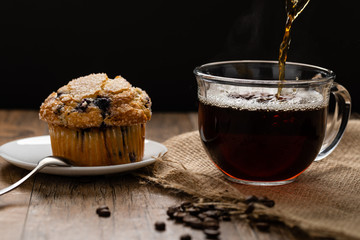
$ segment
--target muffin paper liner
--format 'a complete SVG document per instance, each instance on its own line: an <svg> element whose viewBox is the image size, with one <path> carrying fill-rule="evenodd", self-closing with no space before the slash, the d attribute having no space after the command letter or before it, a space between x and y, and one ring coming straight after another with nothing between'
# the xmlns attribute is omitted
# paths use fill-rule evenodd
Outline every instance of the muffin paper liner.
<svg viewBox="0 0 360 240"><path fill-rule="evenodd" d="M68 128L61 126L49 124L49 130L53 155L64 157L73 161L75 165L82 166L105 166L129 163L141 161L144 154L145 124L138 124L129 126L109 127L92 128L82 129Z"/></svg>

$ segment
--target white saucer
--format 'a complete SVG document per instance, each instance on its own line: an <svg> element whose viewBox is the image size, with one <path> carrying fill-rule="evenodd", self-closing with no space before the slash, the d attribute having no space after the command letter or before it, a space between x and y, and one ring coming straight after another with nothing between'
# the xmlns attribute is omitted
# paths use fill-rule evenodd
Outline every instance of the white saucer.
<svg viewBox="0 0 360 240"><path fill-rule="evenodd" d="M10 163L19 167L29 170L31 170L36 167L38 161L47 156L52 155L50 140L50 135L42 136L21 139L9 142L0 147L0 156ZM157 142L145 139L145 150L143 160L139 162L117 165L93 167L46 167L40 171L44 173L59 175L77 176L86 175L100 175L124 172L133 170L147 166L155 162L155 157L156 157L167 152L167 148L163 145Z"/></svg>

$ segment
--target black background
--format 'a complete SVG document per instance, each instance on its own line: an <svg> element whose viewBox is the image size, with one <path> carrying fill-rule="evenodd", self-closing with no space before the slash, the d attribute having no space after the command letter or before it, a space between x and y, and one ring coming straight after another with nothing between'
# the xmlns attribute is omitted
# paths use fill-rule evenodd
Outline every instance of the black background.
<svg viewBox="0 0 360 240"><path fill-rule="evenodd" d="M145 89L153 100L153 111L195 111L197 104L195 79L192 72L196 66L213 61L228 60L257 59L276 60L285 25L285 4L283 0L221 0L193 1L186 3L178 1L105 1L73 0L69 1L47 0L11 1L0 2L0 59L1 83L0 108L27 108L38 109L42 101L51 93L72 79L92 73L105 72L110 77L121 75L134 85ZM356 1L343 1L311 0L304 12L295 20L292 31L292 40L288 60L312 64L331 69L337 74L337 81L349 90L353 100L353 110L359 112L360 90L359 66L360 42L358 35L360 21L357 11Z"/></svg>

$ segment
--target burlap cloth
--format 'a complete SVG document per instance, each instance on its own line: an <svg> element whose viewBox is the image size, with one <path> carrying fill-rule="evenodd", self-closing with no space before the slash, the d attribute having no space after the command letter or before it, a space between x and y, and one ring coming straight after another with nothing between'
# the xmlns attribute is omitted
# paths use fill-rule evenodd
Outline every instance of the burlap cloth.
<svg viewBox="0 0 360 240"><path fill-rule="evenodd" d="M233 183L225 179L224 175L218 170L208 158L201 144L198 131L190 132L176 136L164 142L169 152L157 160L155 164L144 173L138 173L141 177L165 187L182 191L197 197L202 197L217 200L228 201L232 199L243 199L246 195L266 196L276 202L275 207L263 210L269 214L281 217L288 224L298 226L312 234L335 237L337 239L360 239L360 120L350 120L346 131L340 143L333 153L326 158L318 162L314 162L295 182L286 185L269 187L251 186Z"/></svg>

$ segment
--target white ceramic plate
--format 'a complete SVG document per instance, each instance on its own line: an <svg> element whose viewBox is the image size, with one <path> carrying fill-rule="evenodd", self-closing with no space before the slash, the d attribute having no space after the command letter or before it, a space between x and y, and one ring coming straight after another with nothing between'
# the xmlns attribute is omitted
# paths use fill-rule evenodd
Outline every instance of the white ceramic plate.
<svg viewBox="0 0 360 240"><path fill-rule="evenodd" d="M0 156L12 164L25 169L30 170L36 167L38 161L47 156L52 155L50 140L50 135L42 136L21 139L6 143L0 147ZM155 162L155 157L165 153L167 149L165 146L157 142L145 139L145 150L143 160L139 162L117 165L93 167L45 167L41 172L50 174L74 176L89 175L100 175L124 172L133 170L147 166Z"/></svg>

